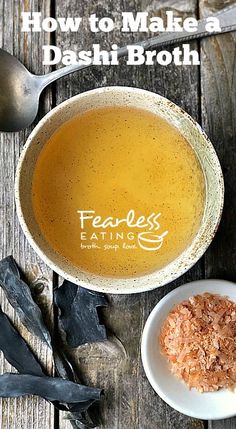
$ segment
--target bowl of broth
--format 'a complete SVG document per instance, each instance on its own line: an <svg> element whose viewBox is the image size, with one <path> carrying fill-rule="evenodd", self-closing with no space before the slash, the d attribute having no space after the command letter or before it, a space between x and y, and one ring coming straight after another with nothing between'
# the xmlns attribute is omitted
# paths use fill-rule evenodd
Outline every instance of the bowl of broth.
<svg viewBox="0 0 236 429"><path fill-rule="evenodd" d="M105 87L86 92L73 97L56 107L41 120L29 137L21 155L16 174L15 197L18 216L23 230L31 245L48 266L65 278L84 287L102 292L123 294L141 292L165 285L187 271L203 254L212 240L219 224L223 206L224 188L221 167L213 146L199 125L185 112L173 103L157 94L137 88L121 87Z"/></svg>

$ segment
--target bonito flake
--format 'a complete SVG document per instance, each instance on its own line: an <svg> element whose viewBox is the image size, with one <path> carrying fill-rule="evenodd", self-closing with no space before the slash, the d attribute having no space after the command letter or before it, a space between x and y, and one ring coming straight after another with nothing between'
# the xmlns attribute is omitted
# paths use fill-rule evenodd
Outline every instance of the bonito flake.
<svg viewBox="0 0 236 429"><path fill-rule="evenodd" d="M161 329L160 336L160 345L162 354L166 357L170 365L172 373L185 382L190 389L195 388L201 392L207 392L216 391L222 388L226 388L233 389L236 385L236 304L225 297L214 294L207 293L195 296L175 306L166 319Z"/></svg>

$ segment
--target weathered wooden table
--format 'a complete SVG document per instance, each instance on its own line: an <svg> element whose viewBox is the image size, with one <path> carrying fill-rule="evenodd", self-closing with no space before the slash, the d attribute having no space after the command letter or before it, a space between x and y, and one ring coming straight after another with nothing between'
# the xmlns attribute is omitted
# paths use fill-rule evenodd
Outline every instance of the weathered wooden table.
<svg viewBox="0 0 236 429"><path fill-rule="evenodd" d="M106 324L111 334L107 343L84 347L74 353L74 360L83 373L85 381L104 388L106 393L101 409L101 428L118 429L231 429L236 428L236 418L223 421L202 422L182 415L169 407L154 393L143 372L140 357L140 338L144 323L153 306L171 289L191 280L206 278L220 278L236 280L236 199L235 194L236 172L236 33L209 38L191 45L199 50L201 57L201 66L143 66L133 67L125 65L95 68L65 78L49 88L43 95L38 120L54 106L73 95L96 87L116 84L144 88L164 95L182 107L201 123L213 142L222 164L225 179L226 193L224 213L220 228L214 241L205 255L192 269L173 284L155 291L132 296L109 297L110 305L104 312ZM21 33L21 11L41 11L43 16L87 16L94 12L101 16L119 16L122 11L147 11L151 14L163 16L165 10L173 9L178 16L206 16L236 1L226 0L40 0L0 0L0 46L17 56L30 70L38 74L49 71L42 64L42 45L52 43L68 48L75 46L79 49L88 49L95 41L89 30L82 33ZM50 271L35 254L25 239L19 226L14 207L14 175L19 155L30 130L13 134L0 133L0 249L2 258L12 253L26 273L33 287L43 283L44 288L37 296L49 317L53 319L52 286L58 282L57 276ZM44 399L30 398L6 400L1 401L0 429L69 429L70 425ZM22 334L37 352L40 359L47 367L49 371L53 371L51 352L21 327ZM112 41L121 45L135 40L133 35L121 35L118 28L107 36L101 33L96 35L96 42L107 48ZM19 322L10 306L1 294L1 305L19 327ZM1 373L12 369L1 356Z"/></svg>

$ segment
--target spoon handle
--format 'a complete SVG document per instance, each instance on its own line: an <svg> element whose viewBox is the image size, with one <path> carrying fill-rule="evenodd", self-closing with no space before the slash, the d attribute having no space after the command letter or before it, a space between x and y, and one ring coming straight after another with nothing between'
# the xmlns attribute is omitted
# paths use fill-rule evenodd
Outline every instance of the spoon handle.
<svg viewBox="0 0 236 429"><path fill-rule="evenodd" d="M221 31L217 31L210 33L205 30L206 22L206 18L198 21L198 27L197 31L190 33L186 31L178 32L170 32L162 33L157 36L135 44L141 46L146 50L161 46L168 46L173 44L185 42L196 39L206 37L212 35L220 34L236 30L236 3L216 13L212 16L219 19ZM45 75L37 76L42 89L54 81L64 76L74 72L80 70L93 66L92 62L90 65L79 64L75 64L64 67ZM122 47L117 52L118 58L125 57L128 53L127 47Z"/></svg>

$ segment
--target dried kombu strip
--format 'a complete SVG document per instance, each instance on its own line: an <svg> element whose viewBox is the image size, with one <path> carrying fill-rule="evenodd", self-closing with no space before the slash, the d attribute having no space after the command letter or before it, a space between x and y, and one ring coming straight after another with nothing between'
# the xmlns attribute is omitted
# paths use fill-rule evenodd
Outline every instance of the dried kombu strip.
<svg viewBox="0 0 236 429"><path fill-rule="evenodd" d="M82 403L81 406L86 405L92 401L96 401L100 399L101 391L100 389L82 385L56 377L55 378L46 376L41 377L25 374L17 374L7 373L3 375L0 375L0 397L16 397L28 395L36 395L50 401L58 401L63 403L76 404Z"/></svg>
<svg viewBox="0 0 236 429"><path fill-rule="evenodd" d="M60 310L60 318L64 331L65 329L67 342L70 347L74 348L86 343L90 343L107 339L105 326L100 323L97 311L97 308L103 306L107 306L107 299L103 294L88 290L78 286L66 280L62 283L62 286L55 290L55 301Z"/></svg>
<svg viewBox="0 0 236 429"><path fill-rule="evenodd" d="M45 377L46 375L41 366L23 338L22 338L20 334L14 327L6 314L4 314L0 307L0 349L4 354L6 360L22 374L28 374L40 377ZM81 419L84 420L80 413L86 411L94 401L94 399L90 399L77 404L69 405L63 404L57 401L51 401L56 408L63 411L73 411L74 406L78 414L71 416L76 421L81 415ZM70 362L66 360L66 367L65 371L68 371L68 368L72 368ZM72 375L72 369L70 369L71 373Z"/></svg>
<svg viewBox="0 0 236 429"><path fill-rule="evenodd" d="M0 349L3 353L7 361L18 370L18 372L37 376L41 376L41 377L45 375L40 364L30 349L25 341L14 327L9 319L6 314L4 314L0 307Z"/></svg>
<svg viewBox="0 0 236 429"><path fill-rule="evenodd" d="M94 428L98 426L95 422L98 418L97 412L91 414L89 409L94 401L88 401L88 403L83 405L81 408L81 404L69 405L70 417L71 424L74 429L81 429ZM71 362L68 359L65 353L63 353L60 347L60 353L54 353L54 357L57 371L60 376L67 379L77 382L80 382ZM76 285L75 285L67 281L63 282L70 285L68 289L69 296L68 302L73 298L78 289ZM96 304L103 305L107 305L107 302L105 298L102 294L98 294L100 299L96 301ZM95 325L99 323L98 317L96 312L96 317L94 317ZM104 336L99 334L99 339L97 333L96 340L104 339ZM85 342L92 342L88 338L88 334ZM55 295L55 300L58 295L56 291L54 291ZM65 293L67 293L67 289L65 289ZM89 293L89 299L91 296ZM86 289L84 292L87 293ZM56 303L59 304L59 302ZM92 323L92 321L89 322Z"/></svg>
<svg viewBox="0 0 236 429"><path fill-rule="evenodd" d="M28 346L25 340L21 336L20 334L13 325L7 315L0 309L0 349L3 353L5 358L19 373L23 374L27 374L34 375L40 377L46 376L46 374L43 370L40 364L33 353ZM68 410L68 408L57 402L52 401L53 405L62 410Z"/></svg>
<svg viewBox="0 0 236 429"><path fill-rule="evenodd" d="M41 396L53 403L56 408L68 412L71 424L74 429L85 429L98 427L88 413L89 407L96 401L100 399L101 390L84 386L78 384L79 380L70 361L61 348L59 351L57 345L53 343L52 345L57 372L61 378L54 378L46 376L42 368L33 353L19 333L14 327L6 315L0 310L0 347L9 363L15 367L20 373L24 375L23 378L14 374L5 374L0 377L0 396L19 396L29 394L33 394ZM51 346L51 341L49 332L44 323L41 311L38 306L34 301L29 286L21 279L17 265L12 257L7 257L0 262L0 284L4 290L9 301L14 308L18 313L22 322L30 331L45 341ZM96 308L101 305L107 305L106 299L103 295L99 294L91 293L86 297L86 290L83 298L80 297L80 306L86 304L86 308L89 308L87 300L92 297L94 310L94 314L90 323L95 323L95 334L93 335L94 341L104 339L104 336L105 328L99 324ZM80 392L80 400L74 396L73 402L64 394L65 385L62 386L63 383L70 383L73 387L70 391L74 394L75 390L78 396ZM70 291L77 292L78 287L71 283ZM91 341L86 336L86 332L83 333L85 339L82 343ZM81 399L83 393L87 393L87 399ZM63 399L59 399L61 393Z"/></svg>
<svg viewBox="0 0 236 429"><path fill-rule="evenodd" d="M8 300L19 316L22 322L29 331L40 338L42 340L47 342L50 347L51 343L50 335L44 323L41 311L37 304L33 300L30 289L26 283L20 278L20 274L17 266L12 256L9 256L0 261L0 284L3 289L4 290Z"/></svg>

